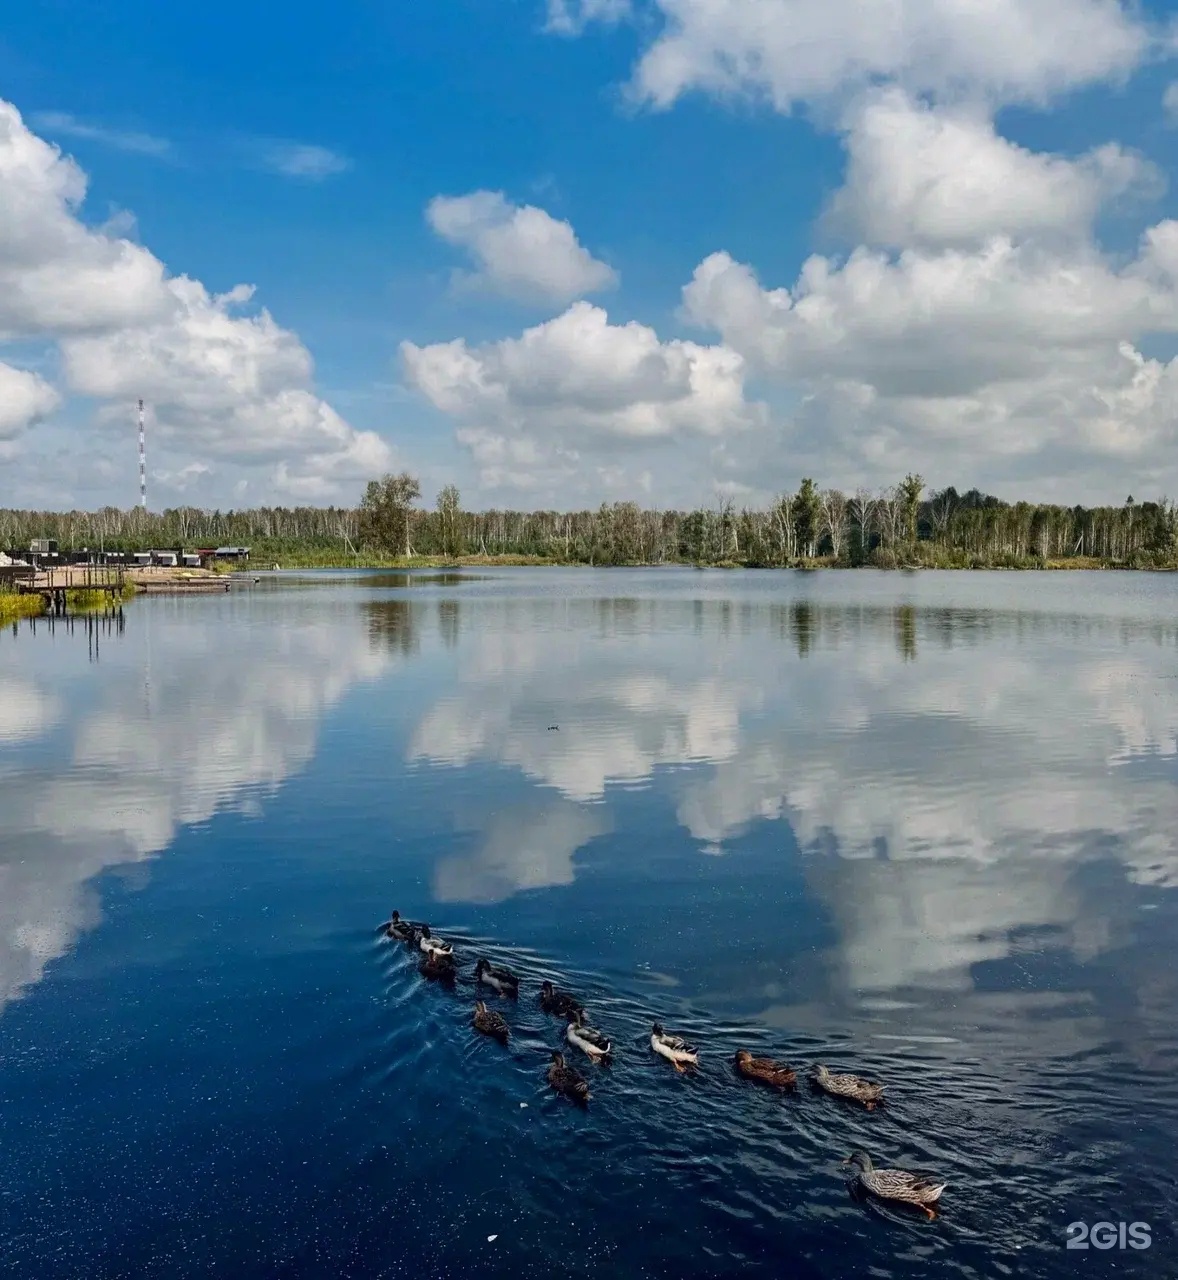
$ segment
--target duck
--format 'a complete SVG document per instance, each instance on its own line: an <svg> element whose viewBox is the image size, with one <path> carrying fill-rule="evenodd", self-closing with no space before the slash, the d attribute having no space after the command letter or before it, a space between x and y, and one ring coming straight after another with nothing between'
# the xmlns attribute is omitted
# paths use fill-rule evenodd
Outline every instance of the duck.
<svg viewBox="0 0 1178 1280"><path fill-rule="evenodd" d="M586 1080L574 1069L566 1065L562 1052L553 1049L551 1056L551 1062L547 1074L548 1083L553 1090L574 1101L583 1104L587 1103L591 1097Z"/></svg>
<svg viewBox="0 0 1178 1280"><path fill-rule="evenodd" d="M398 910L393 910L390 919L384 927L386 936L400 941L413 942L417 936L418 926L401 918Z"/></svg>
<svg viewBox="0 0 1178 1280"><path fill-rule="evenodd" d="M669 1060L678 1072L682 1073L687 1065L695 1065L698 1061L698 1050L681 1037L667 1033L661 1024L656 1022L652 1025L651 1046L653 1051Z"/></svg>
<svg viewBox="0 0 1178 1280"><path fill-rule="evenodd" d="M850 1165L856 1170L854 1180L855 1184L880 1199L902 1202L920 1208L930 1220L937 1216L933 1206L937 1203L948 1184L939 1180L932 1174L891 1169L875 1169L871 1159L866 1153L856 1152L841 1163L845 1166Z"/></svg>
<svg viewBox="0 0 1178 1280"><path fill-rule="evenodd" d="M542 984L539 999L540 1006L544 1012L564 1017L569 1017L579 1012L583 1013L583 1009L579 1000L570 993L558 992L551 980L544 980Z"/></svg>
<svg viewBox="0 0 1178 1280"><path fill-rule="evenodd" d="M476 1004L472 1019L472 1024L476 1030L505 1044L509 1037L510 1031L507 1022L499 1013L488 1010L484 1001L478 1000Z"/></svg>
<svg viewBox="0 0 1178 1280"><path fill-rule="evenodd" d="M422 976L432 980L439 980L449 983L454 983L457 973L457 968L452 955L426 952L419 963L418 969Z"/></svg>
<svg viewBox="0 0 1178 1280"><path fill-rule="evenodd" d="M442 940L432 937L429 924L423 924L420 929L419 944L421 950L431 955L441 957L449 957L453 955L453 948L451 944Z"/></svg>
<svg viewBox="0 0 1178 1280"><path fill-rule="evenodd" d="M580 1049L595 1061L609 1061L611 1057L611 1042L600 1031L584 1024L583 1019L584 1015L582 1009L578 1009L568 1017L567 1039L569 1043Z"/></svg>
<svg viewBox="0 0 1178 1280"><path fill-rule="evenodd" d="M495 988L500 994L514 997L518 996L519 978L506 968L493 966L484 958L480 958L476 963L475 974L476 983L483 982Z"/></svg>
<svg viewBox="0 0 1178 1280"><path fill-rule="evenodd" d="M755 1058L746 1048L737 1051L734 1057L735 1070L741 1076L759 1081L781 1089L792 1089L796 1084L796 1072L786 1065L769 1058Z"/></svg>
<svg viewBox="0 0 1178 1280"><path fill-rule="evenodd" d="M820 1089L832 1095L860 1102L870 1111L883 1102L883 1086L852 1074L831 1073L825 1065L817 1063L813 1069L813 1082Z"/></svg>

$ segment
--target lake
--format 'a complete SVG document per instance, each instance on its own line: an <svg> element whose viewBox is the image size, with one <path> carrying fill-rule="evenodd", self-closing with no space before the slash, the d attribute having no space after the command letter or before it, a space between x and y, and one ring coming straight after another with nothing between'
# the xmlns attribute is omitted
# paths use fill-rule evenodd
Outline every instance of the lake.
<svg viewBox="0 0 1178 1280"><path fill-rule="evenodd" d="M1169 575L504 569L467 573L275 573L216 597L136 600L119 625L38 621L0 633L0 1271L5 1277L711 1277L943 1277L1174 1274L1178 1167L1178 578ZM542 977L575 991L616 1048L610 1068L578 1058L594 1096L582 1111L547 1090L544 1070L564 1028L535 1004ZM888 1105L872 1113L808 1089L781 1097L733 1075L732 1054L742 1045L802 1069L820 1061L885 1083ZM883 1165L932 1170L949 1182L937 1221L852 1197L840 1161L860 1149ZM463 974L451 992L423 981L408 950L377 933L393 906L455 942ZM508 1049L471 1033L474 958L482 955L523 975L519 1005L488 996L514 1028ZM1066 1249L1069 1223L1149 1223L1150 1248ZM648 1047L654 1018L700 1045L700 1070L680 1077Z"/></svg>

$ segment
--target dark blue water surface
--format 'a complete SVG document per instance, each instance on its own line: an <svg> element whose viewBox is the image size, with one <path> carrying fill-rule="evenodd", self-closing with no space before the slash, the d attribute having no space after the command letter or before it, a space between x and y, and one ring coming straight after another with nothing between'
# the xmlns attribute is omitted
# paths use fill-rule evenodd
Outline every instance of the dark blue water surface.
<svg viewBox="0 0 1178 1280"><path fill-rule="evenodd" d="M468 574L274 574L218 597L134 601L121 629L39 622L0 634L0 1275L15 1277L872 1277L1178 1275L1178 578L1143 574L925 574L506 570ZM547 1054L563 1030L534 1003L541 977L575 989L618 1048L612 1068L592 1068L593 1102L582 1112L545 1089ZM782 1099L734 1077L730 1058L741 1045L803 1067L820 1060L885 1082L890 1105L872 1114L802 1090ZM934 1170L950 1183L936 1222L854 1200L838 1162L858 1148L885 1164ZM482 954L525 975L508 1050L469 1031L473 959ZM455 941L465 974L453 993L423 983L407 951L375 930L394 906ZM1066 1250L1068 1223L1150 1223L1150 1249ZM654 1017L700 1043L700 1071L682 1078L648 1050Z"/></svg>

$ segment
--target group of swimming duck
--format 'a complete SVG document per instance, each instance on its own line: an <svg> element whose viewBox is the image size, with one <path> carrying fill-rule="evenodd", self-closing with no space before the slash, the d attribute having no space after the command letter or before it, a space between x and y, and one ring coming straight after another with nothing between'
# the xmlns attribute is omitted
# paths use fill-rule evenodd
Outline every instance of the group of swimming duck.
<svg viewBox="0 0 1178 1280"><path fill-rule="evenodd" d="M875 1168L869 1156L859 1151L842 1163L853 1168L857 1187L881 1199L915 1206L932 1219L946 1183L927 1173ZM582 1002L571 993L558 991L550 980L542 981L538 1002L544 1012L567 1020L566 1041L598 1064L612 1062L612 1043L604 1033L588 1024ZM396 909L381 928L386 937L403 942L421 953L418 968L424 978L453 984L458 972L453 944L433 935L428 924L404 920ZM852 1074L834 1073L821 1063L812 1067L811 1084L830 1095L860 1103L870 1112L883 1102L883 1086ZM742 1048L733 1057L737 1074L780 1090L793 1089L798 1081L795 1070L770 1058L756 1057ZM700 1051L683 1037L668 1032L658 1021L651 1027L650 1048L681 1073L697 1065ZM591 1098L588 1081L566 1061L561 1050L552 1050L546 1081L555 1092L583 1106ZM509 970L479 957L474 972L476 986L486 985L504 997L518 999L521 978ZM478 998L472 1014L473 1029L506 1045L512 1032L505 1018Z"/></svg>

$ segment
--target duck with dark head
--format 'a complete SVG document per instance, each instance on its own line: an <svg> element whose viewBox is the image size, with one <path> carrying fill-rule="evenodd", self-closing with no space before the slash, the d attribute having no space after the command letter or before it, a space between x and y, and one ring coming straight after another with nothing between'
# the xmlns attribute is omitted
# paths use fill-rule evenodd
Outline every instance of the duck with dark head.
<svg viewBox="0 0 1178 1280"><path fill-rule="evenodd" d="M390 920L382 927L386 936L392 939L408 943L416 942L420 934L420 926L413 922L402 919L398 910L393 909Z"/></svg>
<svg viewBox="0 0 1178 1280"><path fill-rule="evenodd" d="M504 967L493 966L483 957L476 962L475 975L476 983L484 983L492 987L501 995L512 997L518 997L520 981L517 975Z"/></svg>
<svg viewBox="0 0 1178 1280"><path fill-rule="evenodd" d="M439 957L453 955L453 948L451 944L439 938L433 937L429 924L421 924L419 932L419 946L422 952Z"/></svg>
<svg viewBox="0 0 1178 1280"><path fill-rule="evenodd" d="M570 993L557 991L553 983L547 979L542 982L539 1000L541 1009L546 1013L566 1018L574 1015L579 1012L583 1013L583 1008L580 1001Z"/></svg>

